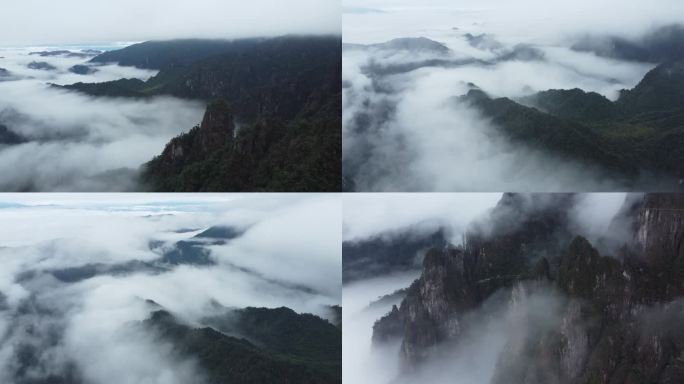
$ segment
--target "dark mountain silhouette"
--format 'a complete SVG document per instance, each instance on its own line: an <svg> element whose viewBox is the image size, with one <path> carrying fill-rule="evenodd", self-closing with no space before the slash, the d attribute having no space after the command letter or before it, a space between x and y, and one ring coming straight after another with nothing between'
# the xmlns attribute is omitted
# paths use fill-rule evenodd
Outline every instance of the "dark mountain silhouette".
<svg viewBox="0 0 684 384"><path fill-rule="evenodd" d="M579 51L589 51L601 56L627 60L646 62L661 63L665 61L678 60L684 59L684 26L679 24L675 24L657 28L642 36L636 39L613 36L585 36L572 46L573 49Z"/></svg>
<svg viewBox="0 0 684 384"><path fill-rule="evenodd" d="M415 233L415 228L407 228L397 233L385 234L366 239L343 242L342 248L343 260L343 279L345 283L360 279L374 277L403 271L418 270L422 262L422 256L424 252L433 247L443 247L448 243L446 234L443 229L425 233Z"/></svg>
<svg viewBox="0 0 684 384"><path fill-rule="evenodd" d="M121 49L102 53L90 60L91 63L116 63L123 66L132 66L145 69L161 69L170 67L187 65L218 55L238 52L252 46L263 39L215 40L189 39L179 39L166 41L150 41L132 45Z"/></svg>

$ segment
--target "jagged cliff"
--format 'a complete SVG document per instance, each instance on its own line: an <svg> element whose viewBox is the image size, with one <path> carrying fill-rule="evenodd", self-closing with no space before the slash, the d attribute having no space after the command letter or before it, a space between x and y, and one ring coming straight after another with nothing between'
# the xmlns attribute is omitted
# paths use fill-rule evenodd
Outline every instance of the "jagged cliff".
<svg viewBox="0 0 684 384"><path fill-rule="evenodd" d="M541 197L506 195L492 213L493 227L483 229L482 224L471 229L463 246L431 250L425 257L422 276L411 285L403 302L375 324L373 338L375 344L394 338L402 339L401 353L406 369L412 370L431 357L440 346L458 343L460 337L474 327L472 313L493 300L519 314L521 318L516 334L509 335L500 353L492 383L679 383L684 379L684 302L680 299L684 293L683 220L684 200L683 196L653 194L628 201L618 217L622 220L632 219L627 226L630 232L614 256L604 256L585 238L574 235L567 216L574 197L570 195L555 195L547 201L540 201ZM539 321L540 311L529 303L534 295L553 295L555 306L543 309L545 321ZM535 212L523 207L527 204L540 207Z"/></svg>

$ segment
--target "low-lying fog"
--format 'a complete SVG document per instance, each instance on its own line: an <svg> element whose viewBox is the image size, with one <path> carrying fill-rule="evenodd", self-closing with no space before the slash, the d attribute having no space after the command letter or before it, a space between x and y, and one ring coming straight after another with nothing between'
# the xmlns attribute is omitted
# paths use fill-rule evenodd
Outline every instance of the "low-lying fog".
<svg viewBox="0 0 684 384"><path fill-rule="evenodd" d="M572 160L510 142L497 131L490 121L469 105L453 99L467 93L474 84L492 97L520 98L543 90L579 88L599 93L614 101L620 90L633 88L657 63L621 60L570 49L574 44L588 36L638 38L656 28L679 23L684 15L684 4L676 1L664 1L657 4L640 0L628 3L620 1L547 2L532 0L511 2L500 0L455 2L432 0L419 3L399 0L369 1L346 0L343 17L345 47L343 51L343 164L348 188L360 191L526 191L530 192L609 191L630 189L630 183L579 159ZM393 39L422 37L444 44L442 49L425 41L411 44L381 45ZM645 172L637 181L654 189L659 182Z"/></svg>
<svg viewBox="0 0 684 384"><path fill-rule="evenodd" d="M135 175L140 166L159 154L170 139L189 130L201 121L204 107L201 103L169 97L156 97L144 100L124 98L94 97L53 88L49 84L67 85L79 82L100 82L129 78L147 80L157 72L112 64L90 67L97 72L83 75L72 73L69 69L76 65L84 65L93 57L43 56L29 53L65 49L78 53L94 47L26 47L22 48L0 48L0 67L8 71L0 74L0 124L20 138L10 143L0 144L0 191L108 191L141 190L135 183ZM124 45L94 48L101 49L120 48Z"/></svg>
<svg viewBox="0 0 684 384"><path fill-rule="evenodd" d="M336 197L317 195L230 195L40 195L4 195L0 201L0 217L7 225L0 235L0 379L4 383L26 382L30 378L60 377L74 365L87 383L195 383L201 375L192 360L179 361L167 345L133 326L148 317L155 308L146 301L151 300L190 324L198 324L200 318L216 313L216 304L226 307L289 307L300 313L313 313L328 318L332 315L328 306L340 304L340 278L341 204ZM208 242L205 247L215 264L201 265L190 263L168 265L160 270L132 269L125 273L106 273L107 266L138 265L130 262L155 262L178 241L190 239L203 231L216 226L231 228L245 232L224 244ZM95 264L104 272L78 280L64 279L64 272ZM31 350L37 353L34 360L25 356Z"/></svg>

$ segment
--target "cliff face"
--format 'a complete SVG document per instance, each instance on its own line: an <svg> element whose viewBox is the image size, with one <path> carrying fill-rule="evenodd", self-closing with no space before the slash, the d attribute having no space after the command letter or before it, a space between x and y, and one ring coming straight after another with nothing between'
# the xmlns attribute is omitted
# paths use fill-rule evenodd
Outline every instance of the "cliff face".
<svg viewBox="0 0 684 384"><path fill-rule="evenodd" d="M158 160L161 165L166 167L177 173L185 164L204 158L214 151L226 147L232 147L235 131L234 117L228 105L222 101L210 104L207 108L201 124L186 134L173 139L167 146Z"/></svg>
<svg viewBox="0 0 684 384"><path fill-rule="evenodd" d="M425 259L423 274L410 288L402 304L375 324L373 339L376 344L397 336L402 339L402 357L408 370L420 365L441 345L459 343L459 338L474 325L468 323L468 314L477 310L496 293L504 298L500 305L523 316L516 333L509 335L499 356L493 383L675 383L684 380L684 275L681 241L683 234L682 214L684 199L674 195L648 195L638 200L636 206L626 210L634 216L633 232L615 257L602 256L586 239L579 237L563 241L570 232L561 225L562 212L546 209L533 216L522 217L516 230L503 234L494 232L458 249L433 249ZM555 294L552 305L537 309L530 303L536 295L546 295ZM501 213L501 203L492 215ZM539 222L556 223L546 227ZM519 262L512 262L508 257L517 258Z"/></svg>

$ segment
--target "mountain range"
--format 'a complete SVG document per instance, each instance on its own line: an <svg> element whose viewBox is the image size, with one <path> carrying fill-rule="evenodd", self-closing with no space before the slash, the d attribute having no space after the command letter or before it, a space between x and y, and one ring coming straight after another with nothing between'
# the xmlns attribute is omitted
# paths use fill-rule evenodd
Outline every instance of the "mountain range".
<svg viewBox="0 0 684 384"><path fill-rule="evenodd" d="M637 86L630 90L623 90L616 101L612 101L601 95L579 89L543 91L517 100L491 97L476 87L457 100L473 106L494 123L498 130L515 143L521 143L567 158L593 165L618 178L635 183L644 172L660 176L664 187L671 189L681 188L684 172L684 60L662 63L647 73Z"/></svg>

